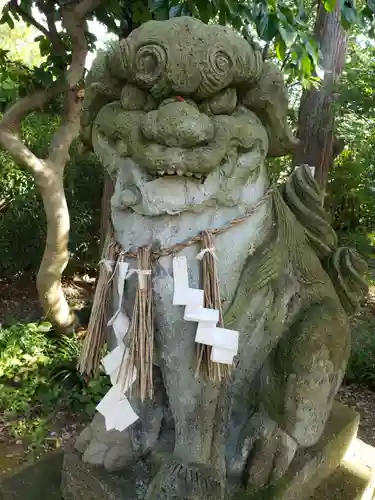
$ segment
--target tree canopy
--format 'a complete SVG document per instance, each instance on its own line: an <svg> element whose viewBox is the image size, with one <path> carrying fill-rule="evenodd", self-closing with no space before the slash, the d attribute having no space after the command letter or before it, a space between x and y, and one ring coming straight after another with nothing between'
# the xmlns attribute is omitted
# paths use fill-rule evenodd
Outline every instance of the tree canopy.
<svg viewBox="0 0 375 500"><path fill-rule="evenodd" d="M246 0L109 0L102 2L98 0L95 7L86 19L95 19L104 24L109 31L119 36L125 36L136 26L151 19L166 19L170 17L184 15L195 16L206 22L217 22L223 25L230 25L249 39L258 41L263 47L265 55L270 48L273 54L281 63L284 70L294 78L298 78L307 86L316 81L316 70L319 64L319 48L314 35L313 26L315 3L310 0L260 0L253 2ZM43 60L34 70L36 81L49 85L63 71L70 58L72 42L61 21L61 8L78 2L66 0L55 1L43 0L11 0L5 3L0 23L13 29L16 22L22 21L38 30L39 34L36 38ZM331 13L339 1L341 22L345 29L355 26L357 30L372 35L374 27L375 2L371 0L357 5L351 0L324 0L324 8ZM96 39L95 33L87 29L86 34L89 50L93 49Z"/></svg>

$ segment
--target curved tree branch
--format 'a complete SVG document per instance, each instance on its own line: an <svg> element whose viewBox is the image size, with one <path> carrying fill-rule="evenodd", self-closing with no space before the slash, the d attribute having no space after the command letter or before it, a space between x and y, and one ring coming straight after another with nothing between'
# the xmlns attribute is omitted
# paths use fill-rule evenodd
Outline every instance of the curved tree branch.
<svg viewBox="0 0 375 500"><path fill-rule="evenodd" d="M44 166L44 161L35 156L25 145L16 132L5 129L1 127L0 130L0 146L9 152L16 164L30 171L34 176L36 178L43 176Z"/></svg>
<svg viewBox="0 0 375 500"><path fill-rule="evenodd" d="M62 57L66 57L66 51L61 39L56 29L54 18L54 10L50 8L49 11L47 8L44 12L46 16L49 32L49 38L56 54L57 55Z"/></svg>
<svg viewBox="0 0 375 500"><path fill-rule="evenodd" d="M83 19L87 17L92 11L100 5L102 0L83 0L77 4L75 8L76 15L81 19Z"/></svg>
<svg viewBox="0 0 375 500"><path fill-rule="evenodd" d="M65 165L69 159L69 150L73 139L78 135L79 129L79 121L82 105L82 100L80 94L80 85L83 81L86 57L88 52L88 45L86 37L86 20L77 14L77 8L82 4L78 4L75 8L62 7L62 12L63 24L72 41L72 45L73 49L71 63L66 75L67 82L71 90L67 92L65 96L63 117L59 127L52 139L49 151L48 160L51 164L66 166ZM98 0L93 0L89 3L93 4Z"/></svg>
<svg viewBox="0 0 375 500"><path fill-rule="evenodd" d="M64 78L55 82L47 89L41 90L17 100L5 113L0 123L0 128L18 132L22 121L28 114L37 109L42 107L50 101L54 97L60 94L69 88Z"/></svg>
<svg viewBox="0 0 375 500"><path fill-rule="evenodd" d="M21 6L18 4L17 0L11 0L10 4L13 11L19 15L26 23L33 25L33 26L47 37L49 38L49 33L47 29L32 16L27 12L23 10Z"/></svg>

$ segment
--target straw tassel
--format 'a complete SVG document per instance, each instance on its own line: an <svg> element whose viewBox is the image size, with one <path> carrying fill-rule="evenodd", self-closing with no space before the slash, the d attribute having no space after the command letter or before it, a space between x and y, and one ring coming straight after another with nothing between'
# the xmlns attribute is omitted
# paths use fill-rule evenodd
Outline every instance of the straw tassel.
<svg viewBox="0 0 375 500"><path fill-rule="evenodd" d="M107 325L107 314L110 294L109 292L114 272L113 270L117 254L117 246L113 236L112 229L107 234L100 263L100 267L99 276L95 292L93 304L86 336L85 337L78 365L79 372L90 377L97 375L99 370L101 357L106 339Z"/></svg>
<svg viewBox="0 0 375 500"><path fill-rule="evenodd" d="M129 344L129 356L123 358L118 380L130 380L135 367L137 375L134 387L136 392L136 396L142 401L153 396L153 380L152 375L154 328L153 306L152 289L151 264L151 247L142 247L137 250L137 262L138 268L129 270L128 276L136 272L138 276L138 285L134 307L131 322L127 336Z"/></svg>
<svg viewBox="0 0 375 500"><path fill-rule="evenodd" d="M215 309L219 311L219 319L218 326L224 329L220 290L217 266L217 258L215 252L215 238L212 232L208 231L201 232L202 250L197 258L202 261L202 281L204 293L204 307L210 309ZM213 381L221 381L229 372L229 366L211 361L211 356L212 346L201 344L197 344L197 356L198 360L196 374L201 373Z"/></svg>

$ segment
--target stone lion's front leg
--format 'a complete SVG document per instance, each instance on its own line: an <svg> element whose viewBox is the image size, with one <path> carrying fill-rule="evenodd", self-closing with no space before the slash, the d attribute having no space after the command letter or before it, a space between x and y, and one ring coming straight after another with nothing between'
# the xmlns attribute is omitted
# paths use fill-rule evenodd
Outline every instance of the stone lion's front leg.
<svg viewBox="0 0 375 500"><path fill-rule="evenodd" d="M263 392L262 405L275 424L271 432L265 433L254 445L249 473L249 482L257 488L280 479L288 469L297 449L301 447L309 447L315 445L321 437L332 408L333 402L344 375L349 352L350 334L345 315L340 307L329 299L301 312L300 317L291 329L289 336L279 344L269 364L265 366L262 376L263 382Z"/></svg>
<svg viewBox="0 0 375 500"><path fill-rule="evenodd" d="M163 415L163 402L164 391L160 378L159 370L155 366L154 373L155 394L152 401L148 400L142 403L133 399L132 406L140 418L128 428L121 432L116 430L107 431L104 417L98 412L92 421L81 433L76 440L75 447L83 456L83 461L91 465L102 466L109 472L120 471L135 462L141 457L147 454L154 446L159 436Z"/></svg>
<svg viewBox="0 0 375 500"><path fill-rule="evenodd" d="M255 442L249 475L249 482L253 488L258 489L269 483L274 483L282 477L288 469L292 461L299 446L293 437L275 423L274 429L270 432L263 435L259 440Z"/></svg>
<svg viewBox="0 0 375 500"><path fill-rule="evenodd" d="M196 324L183 319L183 307L173 306L173 275L170 261L157 266L154 288L155 298L156 339L163 379L174 421L175 431L175 441L174 454L170 461L164 464L150 486L148 498L153 500L182 499L207 500L212 498L219 499L221 495L222 480L224 475L224 449L217 450L222 440L216 424L221 384L211 382L196 374L197 359L195 338ZM199 285L199 272L191 283L194 287ZM197 266L191 259L192 267Z"/></svg>

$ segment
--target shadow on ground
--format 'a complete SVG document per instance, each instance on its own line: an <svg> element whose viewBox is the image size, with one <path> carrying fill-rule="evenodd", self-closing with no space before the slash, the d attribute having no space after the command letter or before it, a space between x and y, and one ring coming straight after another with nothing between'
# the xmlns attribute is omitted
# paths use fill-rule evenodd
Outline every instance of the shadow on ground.
<svg viewBox="0 0 375 500"><path fill-rule="evenodd" d="M0 500L62 500L60 489L61 485L61 476L63 457L63 451L47 455L36 463L32 465L26 466L16 473L8 477L3 478L0 482Z"/></svg>

